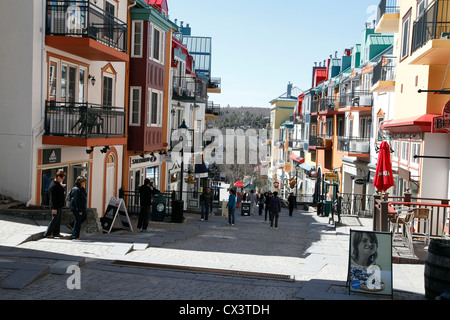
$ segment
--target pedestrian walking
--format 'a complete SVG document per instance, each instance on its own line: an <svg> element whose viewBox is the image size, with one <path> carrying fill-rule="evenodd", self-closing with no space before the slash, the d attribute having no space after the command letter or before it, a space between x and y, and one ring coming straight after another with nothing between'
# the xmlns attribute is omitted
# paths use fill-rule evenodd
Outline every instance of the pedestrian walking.
<svg viewBox="0 0 450 320"><path fill-rule="evenodd" d="M65 185L61 183L63 183L67 174L63 170L58 170L55 179L51 182L48 190L49 194L51 213L52 213L52 217L47 229L44 233L44 237L50 238L59 237L63 237L60 233L60 228L62 209L65 204L65 197L64 192Z"/></svg>
<svg viewBox="0 0 450 320"><path fill-rule="evenodd" d="M293 192L292 191L289 195L287 201L288 199L289 215L290 216L292 216L295 205L296 200Z"/></svg>
<svg viewBox="0 0 450 320"><path fill-rule="evenodd" d="M270 227L273 228L274 220L275 222L275 229L278 229L278 222L279 214L281 210L281 201L279 197L278 196L278 192L274 191L273 196L270 201Z"/></svg>
<svg viewBox="0 0 450 320"><path fill-rule="evenodd" d="M228 224L230 225L234 225L235 219L236 198L235 191L232 189L230 189L229 192L229 197L227 206L228 210Z"/></svg>
<svg viewBox="0 0 450 320"><path fill-rule="evenodd" d="M211 190L208 186L206 189L206 192L203 193L201 197L201 221L207 221L208 219L209 213L211 209L212 211L213 199L213 193L212 195Z"/></svg>
<svg viewBox="0 0 450 320"><path fill-rule="evenodd" d="M250 215L253 215L255 207L257 203L257 197L254 190L251 190L250 194L248 195L247 199L250 203Z"/></svg>
<svg viewBox="0 0 450 320"><path fill-rule="evenodd" d="M265 223L267 220L267 216L269 211L269 219L270 217L270 203L272 196L272 191L271 193L270 191L266 193L265 198Z"/></svg>
<svg viewBox="0 0 450 320"><path fill-rule="evenodd" d="M151 182L150 179L146 178L143 185L139 187L140 207L140 211L138 219L137 229L139 229L143 232L149 231L148 226L148 222L150 213L150 209L152 200L152 195L155 191Z"/></svg>
<svg viewBox="0 0 450 320"><path fill-rule="evenodd" d="M334 203L334 212L336 212L338 217L338 222L336 223L341 223L341 214L342 196L338 193L337 193L335 202Z"/></svg>
<svg viewBox="0 0 450 320"><path fill-rule="evenodd" d="M83 176L79 176L75 181L75 185L70 192L70 197L71 201L69 206L74 216L73 232L71 238L74 239L79 239L80 237L81 224L87 219L87 200L86 183L87 179Z"/></svg>
<svg viewBox="0 0 450 320"><path fill-rule="evenodd" d="M259 215L262 215L262 212L264 208L264 203L265 199L264 194L262 191L258 198L259 211Z"/></svg>

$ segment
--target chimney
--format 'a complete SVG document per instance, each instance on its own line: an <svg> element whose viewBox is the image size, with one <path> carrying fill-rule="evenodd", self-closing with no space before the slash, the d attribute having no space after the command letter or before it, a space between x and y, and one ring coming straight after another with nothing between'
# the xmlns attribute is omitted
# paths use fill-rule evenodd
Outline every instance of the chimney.
<svg viewBox="0 0 450 320"><path fill-rule="evenodd" d="M289 82L287 86L287 97L290 97L292 92L292 84Z"/></svg>

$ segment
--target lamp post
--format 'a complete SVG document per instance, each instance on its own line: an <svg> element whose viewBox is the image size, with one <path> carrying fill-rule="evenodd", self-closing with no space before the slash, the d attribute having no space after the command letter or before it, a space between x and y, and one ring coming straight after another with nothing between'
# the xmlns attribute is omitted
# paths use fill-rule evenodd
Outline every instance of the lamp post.
<svg viewBox="0 0 450 320"><path fill-rule="evenodd" d="M177 128L179 129L182 137L183 138L179 140L182 141L181 155L180 182L180 200L183 200L182 191L183 193L183 189L184 169L184 138L188 130L188 128L185 122L185 120L183 120L181 125Z"/></svg>

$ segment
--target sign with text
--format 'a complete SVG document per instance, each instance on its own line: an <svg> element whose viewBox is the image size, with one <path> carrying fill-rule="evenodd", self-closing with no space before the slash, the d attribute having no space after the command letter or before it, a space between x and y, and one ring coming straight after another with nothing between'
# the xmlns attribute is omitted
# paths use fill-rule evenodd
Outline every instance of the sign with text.
<svg viewBox="0 0 450 320"><path fill-rule="evenodd" d="M123 199L119 198L112 197L109 202L104 214L104 215L100 220L104 232L110 233L113 227L117 217L119 217L119 221L122 228L126 229L132 232L133 230L129 216Z"/></svg>
<svg viewBox="0 0 450 320"><path fill-rule="evenodd" d="M364 293L384 295L393 295L392 264L392 233L365 231L350 230L350 240L349 261L347 283L349 287L349 291Z"/></svg>
<svg viewBox="0 0 450 320"><path fill-rule="evenodd" d="M60 163L61 161L61 149L59 148L57 149L44 149L42 152L42 164L51 164Z"/></svg>
<svg viewBox="0 0 450 320"><path fill-rule="evenodd" d="M450 133L450 101L448 101L444 107L442 112L442 116L438 116L434 117L433 122L433 127L432 132L435 133Z"/></svg>

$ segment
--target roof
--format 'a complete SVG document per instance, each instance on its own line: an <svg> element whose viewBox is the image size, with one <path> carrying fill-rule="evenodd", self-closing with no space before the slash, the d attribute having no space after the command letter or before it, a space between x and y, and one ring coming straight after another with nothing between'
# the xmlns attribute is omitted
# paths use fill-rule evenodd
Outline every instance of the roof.
<svg viewBox="0 0 450 320"><path fill-rule="evenodd" d="M303 93L303 90L300 89L296 87L293 87L289 96L288 93L288 92L283 93L283 94L276 98L270 101L270 102L283 100L284 101L293 100L297 101L299 96Z"/></svg>
<svg viewBox="0 0 450 320"><path fill-rule="evenodd" d="M146 2L151 5L155 5L161 8L166 12L168 12L168 8L167 1L165 0L143 0Z"/></svg>

